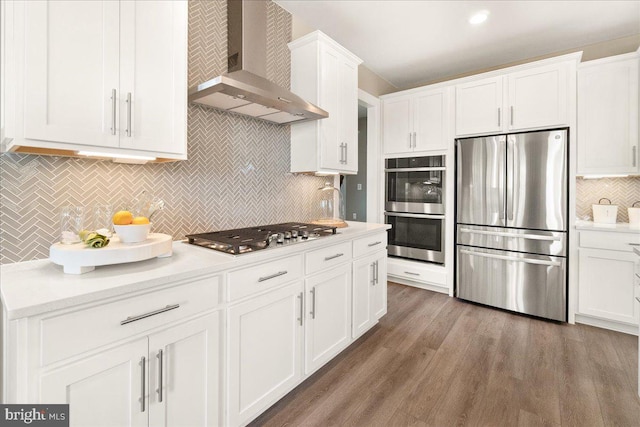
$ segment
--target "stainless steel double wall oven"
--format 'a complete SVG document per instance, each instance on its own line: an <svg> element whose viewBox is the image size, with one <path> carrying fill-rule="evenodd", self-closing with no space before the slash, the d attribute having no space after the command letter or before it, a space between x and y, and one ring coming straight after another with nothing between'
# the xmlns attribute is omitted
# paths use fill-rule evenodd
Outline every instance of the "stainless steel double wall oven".
<svg viewBox="0 0 640 427"><path fill-rule="evenodd" d="M404 158L386 159L385 164L386 187L385 208L386 223L392 226L388 233L388 254L392 256L435 263L444 263L445 231L445 156L425 156Z"/></svg>

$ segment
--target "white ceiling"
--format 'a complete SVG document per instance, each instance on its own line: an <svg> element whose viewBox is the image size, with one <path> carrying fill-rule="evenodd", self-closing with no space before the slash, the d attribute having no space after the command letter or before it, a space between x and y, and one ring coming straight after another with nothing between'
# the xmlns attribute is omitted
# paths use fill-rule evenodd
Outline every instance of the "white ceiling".
<svg viewBox="0 0 640 427"><path fill-rule="evenodd" d="M361 58L368 68L397 87L403 88L452 76L632 35L640 33L640 1L426 1L386 0L273 0L310 27L321 30ZM482 24L474 26L468 23L469 16L480 10L490 11L489 18Z"/></svg>

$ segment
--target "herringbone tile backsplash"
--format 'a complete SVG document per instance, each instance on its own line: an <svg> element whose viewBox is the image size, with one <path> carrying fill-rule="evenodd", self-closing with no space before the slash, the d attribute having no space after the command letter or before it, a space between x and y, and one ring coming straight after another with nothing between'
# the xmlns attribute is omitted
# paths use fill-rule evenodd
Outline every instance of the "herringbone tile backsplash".
<svg viewBox="0 0 640 427"><path fill-rule="evenodd" d="M597 204L601 198L606 198L611 200L612 204L618 205L617 223L622 223L629 222L629 220L627 208L632 206L633 202L640 201L640 177L636 177L592 179L586 179L578 178L576 182L576 214L579 219L586 220L593 220L592 211L592 204ZM636 207L640 207L639 203Z"/></svg>
<svg viewBox="0 0 640 427"><path fill-rule="evenodd" d="M308 176L294 176L288 173L290 165L290 135L288 126L279 126L242 116L230 114L190 104L188 112L188 160L168 164L128 165L102 161L59 157L7 154L0 155L0 176L2 188L0 194L0 263L8 263L49 257L49 245L59 240L59 211L64 205L83 205L88 207L108 203L123 207L144 189L166 200L166 209L154 216L154 231L169 234L178 239L189 233L297 220L307 221L313 218L313 196L325 179ZM226 1L189 1L189 87L226 71ZM291 16L274 3L268 2L267 77L279 84L289 86L290 60L287 46L291 33Z"/></svg>

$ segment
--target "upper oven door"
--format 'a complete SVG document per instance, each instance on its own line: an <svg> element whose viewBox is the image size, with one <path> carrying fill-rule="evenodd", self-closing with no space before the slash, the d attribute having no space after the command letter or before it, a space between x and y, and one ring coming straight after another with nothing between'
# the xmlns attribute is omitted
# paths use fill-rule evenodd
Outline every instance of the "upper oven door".
<svg viewBox="0 0 640 427"><path fill-rule="evenodd" d="M445 167L423 167L419 168L386 168L386 199L385 210L389 212L404 212L434 214L444 214L445 198Z"/></svg>

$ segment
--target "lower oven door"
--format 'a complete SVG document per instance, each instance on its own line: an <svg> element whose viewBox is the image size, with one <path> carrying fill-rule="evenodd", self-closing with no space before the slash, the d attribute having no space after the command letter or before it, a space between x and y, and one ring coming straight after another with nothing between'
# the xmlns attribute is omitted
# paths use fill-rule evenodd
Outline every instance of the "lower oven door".
<svg viewBox="0 0 640 427"><path fill-rule="evenodd" d="M422 261L438 263L444 263L445 221L443 215L431 215L385 212L386 222L393 227L388 231L388 255Z"/></svg>
<svg viewBox="0 0 640 427"><path fill-rule="evenodd" d="M487 305L536 316L566 322L566 258L560 257L503 251L457 245L456 297Z"/></svg>

